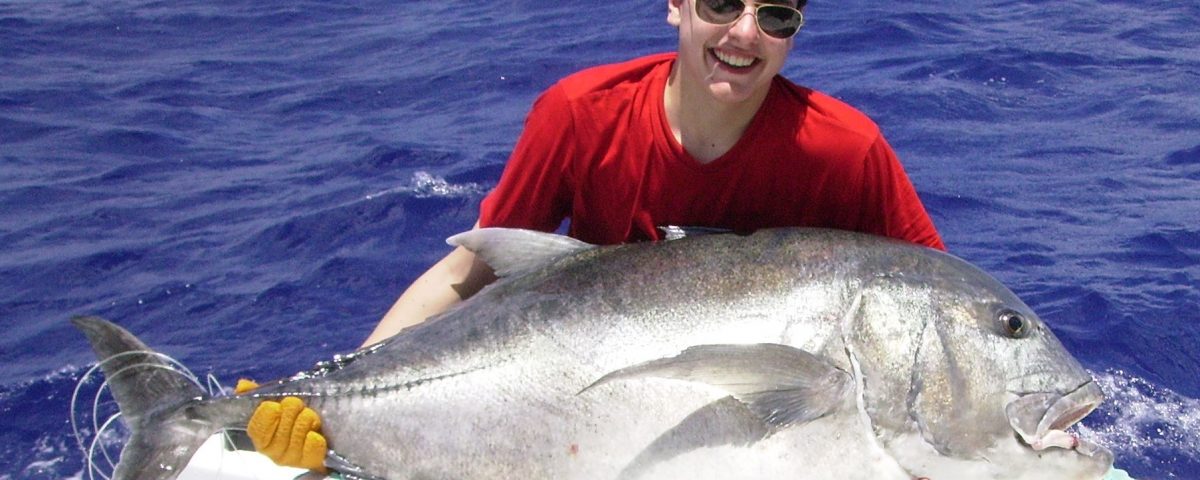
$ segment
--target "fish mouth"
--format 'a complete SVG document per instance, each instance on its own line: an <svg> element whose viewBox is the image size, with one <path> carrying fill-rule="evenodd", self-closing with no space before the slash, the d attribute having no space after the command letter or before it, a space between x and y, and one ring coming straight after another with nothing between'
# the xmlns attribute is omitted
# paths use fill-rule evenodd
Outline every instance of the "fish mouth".
<svg viewBox="0 0 1200 480"><path fill-rule="evenodd" d="M1089 457L1103 457L1112 455L1108 449L1086 440L1067 430L1091 413L1104 399L1103 391L1091 380L1067 394L1049 393L1033 393L1024 395L1007 405L1005 410L1010 424L1023 443L1038 451L1054 448L1072 450Z"/></svg>

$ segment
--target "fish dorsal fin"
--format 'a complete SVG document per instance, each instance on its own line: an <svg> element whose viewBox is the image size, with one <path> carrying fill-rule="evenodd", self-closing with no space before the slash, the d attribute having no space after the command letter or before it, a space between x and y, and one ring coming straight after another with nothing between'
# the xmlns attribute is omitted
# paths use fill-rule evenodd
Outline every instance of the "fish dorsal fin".
<svg viewBox="0 0 1200 480"><path fill-rule="evenodd" d="M646 362L609 373L584 389L581 393L608 382L645 377L658 377L704 383L725 389L767 423L779 428L814 420L832 412L847 398L853 383L850 374L819 357L799 349L779 344L749 344L745 345L701 345L688 348L676 356Z"/></svg>
<svg viewBox="0 0 1200 480"><path fill-rule="evenodd" d="M668 241L697 236L716 234L732 233L733 230L721 228L711 227L679 226L673 225L658 226L657 228L662 235L664 240Z"/></svg>
<svg viewBox="0 0 1200 480"><path fill-rule="evenodd" d="M530 230L503 228L480 228L455 235L448 238L447 243L454 246L461 246L481 257L495 272L498 277L510 276L538 269L560 258L593 248L594 245L561 235Z"/></svg>

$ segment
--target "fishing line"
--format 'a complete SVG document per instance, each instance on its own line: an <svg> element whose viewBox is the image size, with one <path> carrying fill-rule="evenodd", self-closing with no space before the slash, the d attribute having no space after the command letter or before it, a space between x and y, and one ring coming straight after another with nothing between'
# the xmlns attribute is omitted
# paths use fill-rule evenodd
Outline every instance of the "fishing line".
<svg viewBox="0 0 1200 480"><path fill-rule="evenodd" d="M225 392L224 388L217 377L211 373L206 375L206 387L204 387L207 391L209 395L215 397L219 393L223 395Z"/></svg>
<svg viewBox="0 0 1200 480"><path fill-rule="evenodd" d="M101 399L111 380L107 378L101 384L94 395L91 415L94 435L86 448L85 441L79 427L79 398L83 385L89 381L93 374L110 362L132 355L143 355L157 358L166 364L140 363L127 366L113 373L111 378L116 378L128 370L142 367L163 369L181 376L203 390L212 387L201 384L196 376L179 361L162 353L150 351L128 351L111 356L91 367L80 377L71 396L69 420L76 443L85 457L89 470L89 478L95 479L94 472L99 472L106 480L110 477L104 474L96 464L95 451L104 433L108 431L113 421L120 417L120 411L111 416L101 426L98 422ZM115 469L115 463L106 449L100 448L110 469ZM219 387L219 383L210 375L209 381Z"/></svg>
<svg viewBox="0 0 1200 480"><path fill-rule="evenodd" d="M102 428L93 439L89 448L86 452L89 469L89 478L94 480L96 472L106 480L111 480L110 476L106 474L98 468L92 460L96 449L102 436L99 432L106 431L114 421L121 416L119 412L112 416L103 424ZM110 466L115 472L115 467L108 456L106 449L101 448L109 462Z"/></svg>

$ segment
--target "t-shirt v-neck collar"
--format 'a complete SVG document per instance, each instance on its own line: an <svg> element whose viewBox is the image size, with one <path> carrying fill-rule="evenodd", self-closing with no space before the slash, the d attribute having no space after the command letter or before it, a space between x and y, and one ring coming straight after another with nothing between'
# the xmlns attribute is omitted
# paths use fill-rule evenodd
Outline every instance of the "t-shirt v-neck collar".
<svg viewBox="0 0 1200 480"><path fill-rule="evenodd" d="M771 83L769 92L741 136L731 148L715 159L706 163L700 161L690 154L675 137L665 110L665 92L666 84L675 59L659 66L649 86L651 90L647 96L648 108L658 128L654 135L654 145L666 154L665 156L681 166L702 172L718 170L737 163L739 152L747 150L747 143L755 141L756 133L764 130L758 125L766 120L766 112L773 96L777 95L775 81Z"/></svg>

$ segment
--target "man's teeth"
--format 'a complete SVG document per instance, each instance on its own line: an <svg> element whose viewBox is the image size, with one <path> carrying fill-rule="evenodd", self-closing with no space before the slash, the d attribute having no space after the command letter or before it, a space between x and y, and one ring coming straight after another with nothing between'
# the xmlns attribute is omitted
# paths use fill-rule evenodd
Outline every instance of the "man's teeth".
<svg viewBox="0 0 1200 480"><path fill-rule="evenodd" d="M716 50L713 50L715 56L722 62L735 67L746 67L750 65L755 61L754 57L744 57L721 52Z"/></svg>

